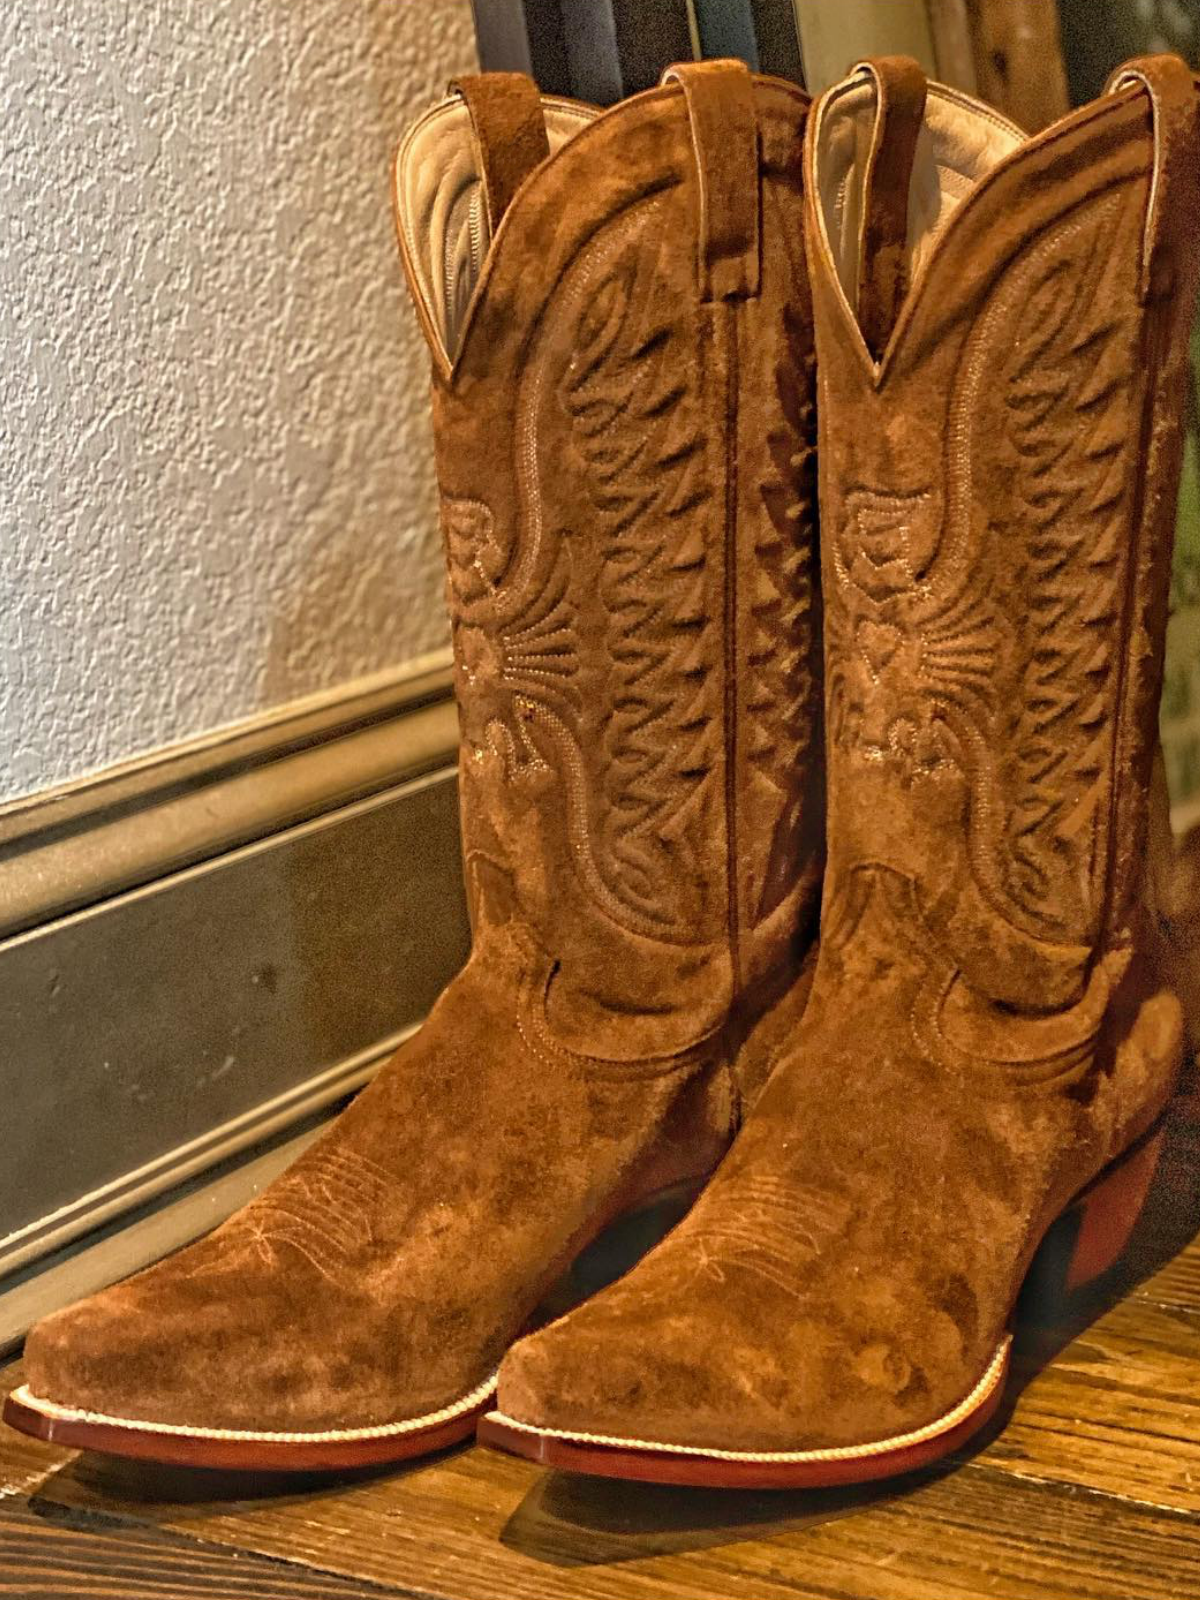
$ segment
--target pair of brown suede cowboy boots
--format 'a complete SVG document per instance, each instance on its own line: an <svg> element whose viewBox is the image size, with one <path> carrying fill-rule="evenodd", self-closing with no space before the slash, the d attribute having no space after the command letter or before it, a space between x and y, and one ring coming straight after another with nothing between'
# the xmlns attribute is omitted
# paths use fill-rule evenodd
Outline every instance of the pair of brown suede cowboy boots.
<svg viewBox="0 0 1200 1600"><path fill-rule="evenodd" d="M433 404L462 730L461 808L475 948L424 1027L296 1167L203 1242L38 1326L8 1420L45 1438L174 1463L301 1469L403 1459L480 1431L508 1449L588 1472L689 1483L811 1485L887 1476L941 1456L985 1423L1004 1390L1015 1299L1053 1223L1066 1216L1065 1288L1105 1270L1137 1217L1182 1054L1180 1006L1161 978L1144 879L1188 327L1197 273L1200 96L1184 64L1167 56L1130 63L1105 95L1035 138L900 59L867 62L818 101L729 61L689 65L603 115L506 74L469 79L407 134L395 170L402 255L434 362ZM626 1277L534 1332L551 1286L613 1219L708 1184L683 1222Z"/></svg>

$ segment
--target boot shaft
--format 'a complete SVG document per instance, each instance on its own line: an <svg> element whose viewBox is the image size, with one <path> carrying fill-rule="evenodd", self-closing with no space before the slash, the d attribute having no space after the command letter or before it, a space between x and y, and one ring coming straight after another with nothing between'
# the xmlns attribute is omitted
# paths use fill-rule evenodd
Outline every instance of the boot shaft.
<svg viewBox="0 0 1200 1600"><path fill-rule="evenodd" d="M1180 392L1196 275L1197 97L1182 62L1135 63L1110 95L1029 141L991 110L922 79L912 63L870 63L822 99L808 127L806 216L820 366L821 478L831 816L831 895L848 888L856 867L887 866L914 882L923 914L978 993L999 1003L1054 1006L1078 998L1094 955L1124 939L1138 888L1158 703L1180 438Z"/></svg>
<svg viewBox="0 0 1200 1600"><path fill-rule="evenodd" d="M527 80L480 78L416 126L397 158L401 250L434 359L433 408L461 719L463 831L477 927L515 916L559 963L547 1009L561 1037L608 1038L611 1052L674 1049L722 1024L736 996L792 964L798 930L815 910L822 840L812 345L801 210L802 95L732 64L704 64L607 112L535 98Z"/></svg>

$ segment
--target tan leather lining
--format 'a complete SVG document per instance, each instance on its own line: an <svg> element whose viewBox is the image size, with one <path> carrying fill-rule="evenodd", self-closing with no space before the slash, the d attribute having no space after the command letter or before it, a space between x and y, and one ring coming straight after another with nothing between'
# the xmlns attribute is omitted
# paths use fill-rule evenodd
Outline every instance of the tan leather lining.
<svg viewBox="0 0 1200 1600"><path fill-rule="evenodd" d="M440 103L414 124L399 149L396 164L396 197L402 246L425 332L435 355L447 366L453 362L470 300L492 238L469 110L458 94ZM543 97L542 104L550 150L552 154L600 113L580 103Z"/></svg>
<svg viewBox="0 0 1200 1600"><path fill-rule="evenodd" d="M935 240L961 202L982 177L1024 141L1022 131L990 109L942 85L929 84L925 123L915 153L908 205L907 275L910 282L917 276ZM848 304L854 307L859 273L859 248L862 230L863 177L876 119L876 86L868 75L855 75L831 92L822 104L817 177L821 217L832 260Z"/></svg>

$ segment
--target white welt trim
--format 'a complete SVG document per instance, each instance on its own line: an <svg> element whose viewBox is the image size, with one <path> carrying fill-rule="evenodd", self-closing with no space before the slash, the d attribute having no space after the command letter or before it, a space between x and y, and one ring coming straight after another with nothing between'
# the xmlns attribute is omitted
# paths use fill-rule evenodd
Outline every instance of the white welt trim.
<svg viewBox="0 0 1200 1600"><path fill-rule="evenodd" d="M685 1445L536 1426L516 1420L499 1411L490 1413L489 1417L510 1428L536 1436L558 1438L579 1443L752 1463L798 1464L867 1458L893 1452L934 1439L963 1422L988 1399L1005 1375L1012 1338L1005 1336L978 1384L957 1406L921 1429L860 1445L802 1451L753 1452L728 1450L699 1445Z"/></svg>
<svg viewBox="0 0 1200 1600"><path fill-rule="evenodd" d="M154 1422L77 1409L44 1399L24 1385L13 1392L13 1400L56 1420L101 1425L133 1431L192 1438L251 1442L300 1444L367 1440L409 1434L452 1420L480 1406L495 1390L497 1378L494 1374L465 1396L438 1410L419 1416L391 1423L355 1428L308 1432L238 1430Z"/></svg>

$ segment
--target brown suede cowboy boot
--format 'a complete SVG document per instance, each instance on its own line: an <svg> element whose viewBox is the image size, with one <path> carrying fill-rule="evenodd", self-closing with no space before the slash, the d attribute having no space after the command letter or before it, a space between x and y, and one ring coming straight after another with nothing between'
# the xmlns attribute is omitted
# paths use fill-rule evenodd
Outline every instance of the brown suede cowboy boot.
<svg viewBox="0 0 1200 1600"><path fill-rule="evenodd" d="M558 1276L607 1222L665 1190L704 1181L803 1005L823 846L811 313L803 258L802 135L807 102L800 92L729 63L705 63L606 113L539 96L521 76L476 77L412 128L397 159L401 249L434 362L433 402L462 730L462 809L474 952L421 1031L294 1169L202 1243L39 1325L27 1344L27 1383L6 1412L15 1426L71 1444L189 1464L302 1469L401 1459L471 1433L500 1359Z"/></svg>
<svg viewBox="0 0 1200 1600"><path fill-rule="evenodd" d="M1139 908L1181 430L1181 381L1197 271L1198 99L1182 63L1171 57L1131 63L1102 98L1032 139L954 91L929 85L909 61L869 63L817 103L806 134L806 218L817 333L829 786L829 854L817 975L804 1021L720 1172L682 1225L622 1282L514 1348L500 1369L499 1412L480 1435L547 1463L619 1477L751 1486L802 1486L883 1477L938 1458L983 1424L1002 1395L1016 1295L1051 1224L1073 1210L1066 1288L1099 1274L1121 1248L1153 1172L1155 1124L1171 1093L1180 1055L1180 1007L1151 972L1152 934Z"/></svg>

